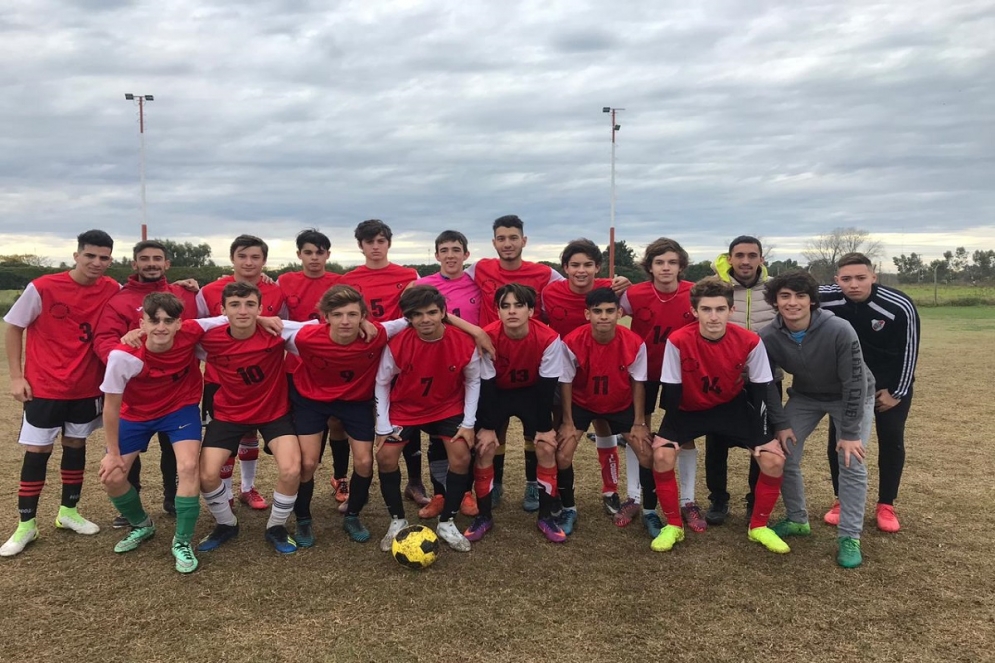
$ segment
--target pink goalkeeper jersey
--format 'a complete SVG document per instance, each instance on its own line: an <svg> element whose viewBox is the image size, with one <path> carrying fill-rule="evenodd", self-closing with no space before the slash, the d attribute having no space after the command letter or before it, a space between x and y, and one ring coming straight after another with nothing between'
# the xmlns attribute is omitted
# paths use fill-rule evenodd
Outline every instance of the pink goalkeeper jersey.
<svg viewBox="0 0 995 663"><path fill-rule="evenodd" d="M470 276L465 272L457 279L449 279L438 273L420 278L415 282L419 285L430 285L439 290L446 298L448 312L471 324L478 325L480 316L481 296L481 290Z"/></svg>

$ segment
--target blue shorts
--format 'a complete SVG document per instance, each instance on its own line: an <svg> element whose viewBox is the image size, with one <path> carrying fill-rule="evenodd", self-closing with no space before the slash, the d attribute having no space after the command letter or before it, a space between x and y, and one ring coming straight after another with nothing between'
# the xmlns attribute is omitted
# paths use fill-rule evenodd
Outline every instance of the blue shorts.
<svg viewBox="0 0 995 663"><path fill-rule="evenodd" d="M148 448L151 437L155 434L162 433L166 434L171 442L194 440L201 441L201 416L197 403L183 407L176 411L159 418L147 421L133 421L121 418L119 425L119 446L121 455L137 452L145 452Z"/></svg>

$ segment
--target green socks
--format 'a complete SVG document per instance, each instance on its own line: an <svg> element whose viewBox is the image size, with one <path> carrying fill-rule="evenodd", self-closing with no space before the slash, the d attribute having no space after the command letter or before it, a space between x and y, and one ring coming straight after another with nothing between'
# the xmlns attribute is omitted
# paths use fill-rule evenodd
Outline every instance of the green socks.
<svg viewBox="0 0 995 663"><path fill-rule="evenodd" d="M138 493L133 486L129 486L128 492L121 496L117 497L110 497L111 501L115 508L128 520L129 524L135 527L143 525L150 519L143 507Z"/></svg>
<svg viewBox="0 0 995 663"><path fill-rule="evenodd" d="M200 501L199 496L190 497L182 496L175 497L176 517L176 523L175 540L180 542L189 543L192 539L200 512Z"/></svg>

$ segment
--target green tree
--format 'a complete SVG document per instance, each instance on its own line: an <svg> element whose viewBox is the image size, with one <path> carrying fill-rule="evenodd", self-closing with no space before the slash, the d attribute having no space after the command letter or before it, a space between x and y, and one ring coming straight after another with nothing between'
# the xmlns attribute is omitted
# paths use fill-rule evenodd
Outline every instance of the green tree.
<svg viewBox="0 0 995 663"><path fill-rule="evenodd" d="M697 263L691 263L683 273L682 278L689 281L696 282L706 277L715 275L712 266L712 262L708 260L703 260Z"/></svg>
<svg viewBox="0 0 995 663"><path fill-rule="evenodd" d="M838 227L827 233L818 236L806 242L806 249L801 253L809 262L809 271L814 274L818 271L822 273L827 263L835 270L836 263L845 254L855 252L863 253L874 262L883 255L884 247L880 241L871 239L868 231L853 227Z"/></svg>
<svg viewBox="0 0 995 663"><path fill-rule="evenodd" d="M173 267L210 267L216 265L211 259L211 248L209 244L203 243L196 245L190 242L179 243L168 239L156 239L166 247L167 255Z"/></svg>
<svg viewBox="0 0 995 663"><path fill-rule="evenodd" d="M973 268L974 278L985 280L995 278L995 250L986 250L988 251L975 250L972 255Z"/></svg>
<svg viewBox="0 0 995 663"><path fill-rule="evenodd" d="M772 262L767 265L768 274L772 276L780 274L782 272L792 269L796 269L800 267L798 262L789 258L784 260L777 260Z"/></svg>
<svg viewBox="0 0 995 663"><path fill-rule="evenodd" d="M922 259L917 253L913 252L908 256L904 254L892 259L898 271L898 278L900 283L917 283L923 281L927 272L927 268Z"/></svg>

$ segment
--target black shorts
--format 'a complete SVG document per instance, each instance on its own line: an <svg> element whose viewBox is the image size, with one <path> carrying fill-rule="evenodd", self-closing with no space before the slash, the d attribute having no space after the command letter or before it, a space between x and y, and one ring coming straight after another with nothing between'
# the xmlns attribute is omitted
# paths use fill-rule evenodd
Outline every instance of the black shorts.
<svg viewBox="0 0 995 663"><path fill-rule="evenodd" d="M599 419L606 421L610 427L612 434L628 434L631 430L634 423L634 409L632 405L620 412L605 414L595 413L573 402L572 409L573 424L579 432L586 432L594 420Z"/></svg>
<svg viewBox="0 0 995 663"><path fill-rule="evenodd" d="M213 419L214 411L213 401L216 394L220 388L220 384L205 382L203 387L201 412L202 422L205 426Z"/></svg>
<svg viewBox="0 0 995 663"><path fill-rule="evenodd" d="M295 428L298 435L312 435L321 433L326 430L328 418L333 417L340 421L348 436L354 440L372 442L375 437L375 406L373 400L363 401L341 401L323 402L304 397L292 387L290 395Z"/></svg>
<svg viewBox="0 0 995 663"><path fill-rule="evenodd" d="M459 414L437 421L411 426L403 427L398 437L405 443L410 440L419 436L423 432L429 435L430 440L435 438L440 439L449 439L455 436L463 420L463 414Z"/></svg>
<svg viewBox="0 0 995 663"><path fill-rule="evenodd" d="M506 430L511 417L517 417L521 422L525 438L534 439L539 422L540 415L536 411L536 392L531 388L521 388L500 392L500 398L495 406L495 421L498 431ZM547 426L551 415L545 414ZM480 430L479 424L475 430Z"/></svg>
<svg viewBox="0 0 995 663"><path fill-rule="evenodd" d="M666 412L657 435L664 439L681 444L690 442L699 437L710 435L720 436L728 446L738 446L751 449L766 443L773 439L773 435L762 434L757 438L754 407L744 390L731 401L706 410L698 411L687 411L681 410L675 413Z"/></svg>
<svg viewBox="0 0 995 663"><path fill-rule="evenodd" d="M208 424L202 445L205 448L224 448L233 454L237 452L240 440L247 434L254 434L256 430L262 435L266 452L271 453L268 448L269 442L279 437L286 436L296 436L292 416L288 413L271 422L259 424L243 424L213 420Z"/></svg>
<svg viewBox="0 0 995 663"><path fill-rule="evenodd" d="M102 425L103 395L97 397L78 399L57 399L35 398L23 404L23 417L19 440L23 444L31 446L46 446L54 443L60 433L69 438L85 439Z"/></svg>
<svg viewBox="0 0 995 663"><path fill-rule="evenodd" d="M648 421L658 406L661 410L665 409L662 400L661 382L658 380L656 381L647 381L645 384L645 394L644 413Z"/></svg>

